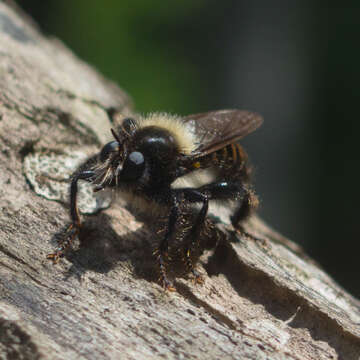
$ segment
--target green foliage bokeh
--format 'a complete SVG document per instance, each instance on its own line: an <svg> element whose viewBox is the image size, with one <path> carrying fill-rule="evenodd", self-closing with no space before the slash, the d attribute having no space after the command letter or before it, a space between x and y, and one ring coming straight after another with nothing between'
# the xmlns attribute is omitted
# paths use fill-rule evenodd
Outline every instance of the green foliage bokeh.
<svg viewBox="0 0 360 360"><path fill-rule="evenodd" d="M143 112L162 110L181 113L196 111L197 103L202 103L199 73L197 67L187 53L187 45L181 37L175 35L179 31L188 31L184 25L192 19L196 13L203 10L206 4L204 0L193 1L187 0L170 2L158 1L122 1L108 0L102 2L79 0L73 2L48 0L47 7L48 11L45 25L46 31L59 37L82 58L95 66L101 72L116 82L135 99L136 109Z"/></svg>

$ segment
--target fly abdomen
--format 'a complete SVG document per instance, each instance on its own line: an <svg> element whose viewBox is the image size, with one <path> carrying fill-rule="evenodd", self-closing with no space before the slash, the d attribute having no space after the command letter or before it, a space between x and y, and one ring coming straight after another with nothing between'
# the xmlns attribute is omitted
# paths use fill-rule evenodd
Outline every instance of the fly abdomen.
<svg viewBox="0 0 360 360"><path fill-rule="evenodd" d="M245 163L247 159L247 155L240 145L236 143L232 143L217 151L211 154L211 158L213 165L217 166L221 168L228 169L241 168Z"/></svg>

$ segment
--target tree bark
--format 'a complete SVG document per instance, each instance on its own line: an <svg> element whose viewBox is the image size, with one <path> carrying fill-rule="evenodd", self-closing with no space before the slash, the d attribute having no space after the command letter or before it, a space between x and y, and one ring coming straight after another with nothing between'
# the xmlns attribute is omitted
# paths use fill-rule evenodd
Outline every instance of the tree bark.
<svg viewBox="0 0 360 360"><path fill-rule="evenodd" d="M55 267L46 257L54 248L69 222L67 204L68 176L87 156L95 154L110 137L111 124L107 115L116 107L124 113L131 113L130 101L125 93L75 56L58 40L44 37L31 22L4 3L0 3L0 300L0 357L12 359L154 359L158 358L179 359L360 359L360 302L342 289L294 244L272 230L257 217L251 218L244 228L259 240L234 232L221 212L218 228L228 240L221 240L213 250L205 250L198 262L198 270L204 277L204 285L195 284L188 276L175 277L176 292L166 292L157 283L153 274L154 262L151 254L153 233L128 210L121 201L113 201L110 207L95 215L85 217L85 242L77 245ZM94 213L110 204L107 196L94 200L86 186L83 190L83 212Z"/></svg>

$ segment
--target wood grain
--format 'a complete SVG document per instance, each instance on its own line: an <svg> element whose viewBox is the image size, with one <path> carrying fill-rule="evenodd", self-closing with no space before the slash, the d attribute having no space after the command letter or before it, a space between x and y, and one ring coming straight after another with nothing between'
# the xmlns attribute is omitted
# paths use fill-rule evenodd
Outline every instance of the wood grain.
<svg viewBox="0 0 360 360"><path fill-rule="evenodd" d="M86 217L82 244L77 244L59 264L55 266L46 259L69 222L64 195L67 176L81 159L97 152L110 135L110 123L106 113L115 107L131 113L130 100L123 91L76 57L58 40L45 37L28 21L3 2L0 6L0 298L0 358L11 359L314 359L360 359L360 303L340 287L292 242L273 231L255 216L246 226L245 230L262 240L257 241L232 231L225 218L218 226L227 239L220 242L214 250L205 250L197 267L204 276L205 285L195 285L188 276L178 277L175 283L177 293L166 292L154 281L152 251L153 233L118 201L99 214ZM29 174L29 161L48 161L47 166L30 167L35 173Z"/></svg>

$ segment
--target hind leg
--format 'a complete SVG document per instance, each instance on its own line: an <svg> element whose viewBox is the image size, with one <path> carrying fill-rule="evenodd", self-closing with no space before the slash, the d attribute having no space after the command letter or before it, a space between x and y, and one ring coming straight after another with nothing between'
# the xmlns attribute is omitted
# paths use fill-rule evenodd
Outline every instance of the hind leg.
<svg viewBox="0 0 360 360"><path fill-rule="evenodd" d="M240 231L242 235L244 235L249 238L260 243L265 246L268 246L267 242L265 239L257 237L253 235L245 230L242 224L245 220L249 218L252 213L257 209L259 202L257 197L252 190L248 189L249 188L244 188L245 192L245 195L241 203L234 213L231 217L231 221L234 228Z"/></svg>
<svg viewBox="0 0 360 360"><path fill-rule="evenodd" d="M240 204L237 208L234 213L231 217L231 221L234 228L239 228L240 225L241 227L241 223L245 220L255 211L258 206L259 202L257 197L254 192L245 186L243 186L243 189L245 193L242 199Z"/></svg>

